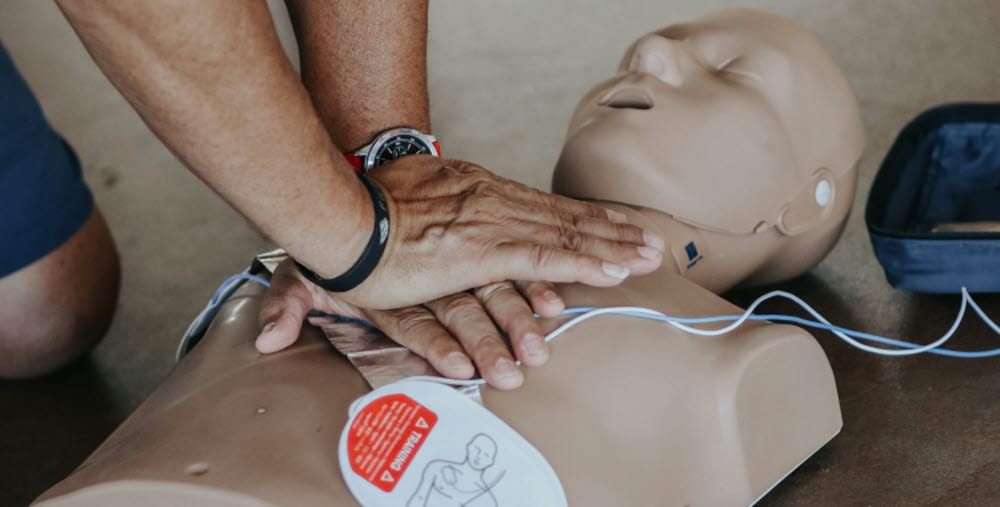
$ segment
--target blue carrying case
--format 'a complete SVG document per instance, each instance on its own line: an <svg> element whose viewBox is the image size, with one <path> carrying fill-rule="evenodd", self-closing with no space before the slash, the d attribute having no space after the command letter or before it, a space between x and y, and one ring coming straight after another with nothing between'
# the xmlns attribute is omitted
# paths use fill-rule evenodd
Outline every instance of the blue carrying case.
<svg viewBox="0 0 1000 507"><path fill-rule="evenodd" d="M971 292L1000 292L1000 104L952 104L937 107L919 115L901 131L877 173L866 205L866 222L874 250L890 284L898 288L931 293L958 293L964 285Z"/></svg>

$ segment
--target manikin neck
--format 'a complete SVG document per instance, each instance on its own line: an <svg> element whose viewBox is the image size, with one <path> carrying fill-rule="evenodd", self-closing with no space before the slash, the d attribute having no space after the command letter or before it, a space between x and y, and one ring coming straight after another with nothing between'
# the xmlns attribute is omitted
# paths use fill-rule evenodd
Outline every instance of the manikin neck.
<svg viewBox="0 0 1000 507"><path fill-rule="evenodd" d="M604 201L591 201L604 206L625 213L631 223L658 233L666 239L667 249L660 270L668 270L691 280L712 292L721 293L752 277L760 267L768 263L779 253L781 241L775 235L778 231L772 231L768 234L729 234L706 230L685 223L664 212L651 208ZM694 250L689 249L692 242L695 246Z"/></svg>

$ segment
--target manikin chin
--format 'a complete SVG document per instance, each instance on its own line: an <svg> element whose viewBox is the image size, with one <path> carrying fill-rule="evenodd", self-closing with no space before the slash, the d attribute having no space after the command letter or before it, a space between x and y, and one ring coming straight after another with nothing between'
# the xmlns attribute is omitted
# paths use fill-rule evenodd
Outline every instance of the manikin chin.
<svg viewBox="0 0 1000 507"><path fill-rule="evenodd" d="M726 10L645 35L628 48L616 75L592 88L577 106L553 180L554 192L600 202L627 215L632 223L663 232L669 250L659 271L604 289L569 284L559 289L568 306L645 306L675 316L708 316L741 312L716 294L738 285L760 285L796 277L819 262L837 240L851 206L863 142L856 102L837 65L814 37L788 19L756 11ZM481 389L482 404L532 444L550 462L571 506L750 505L837 434L842 424L834 377L823 351L808 333L796 327L756 322L719 337L693 336L662 323L618 316L601 316L571 329L554 341L549 365L527 369L524 387L510 392ZM349 505L354 502L341 477L336 448L350 402L371 390L361 375L314 327L306 329L296 347L264 358L253 350L260 287L245 286L227 303L206 335L155 393L75 472L44 495L45 505Z"/></svg>

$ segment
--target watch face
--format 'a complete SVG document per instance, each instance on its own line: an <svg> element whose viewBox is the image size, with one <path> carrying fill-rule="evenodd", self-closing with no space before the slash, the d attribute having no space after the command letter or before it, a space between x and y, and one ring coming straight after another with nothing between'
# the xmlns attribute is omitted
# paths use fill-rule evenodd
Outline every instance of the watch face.
<svg viewBox="0 0 1000 507"><path fill-rule="evenodd" d="M372 167L383 165L408 155L421 154L432 154L430 147L420 139L414 136L404 134L392 137L379 148L373 155L373 163Z"/></svg>

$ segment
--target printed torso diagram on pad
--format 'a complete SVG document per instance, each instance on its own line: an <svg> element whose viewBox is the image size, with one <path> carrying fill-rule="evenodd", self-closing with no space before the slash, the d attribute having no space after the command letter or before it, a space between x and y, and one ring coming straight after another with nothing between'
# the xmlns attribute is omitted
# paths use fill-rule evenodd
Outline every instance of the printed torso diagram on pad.
<svg viewBox="0 0 1000 507"><path fill-rule="evenodd" d="M407 502L407 507L501 507L493 493L493 489L505 475L506 471L493 469L498 446L493 438L481 433L474 436L466 446L466 455L464 461L455 461L440 459L430 461L425 467L418 487Z"/></svg>

